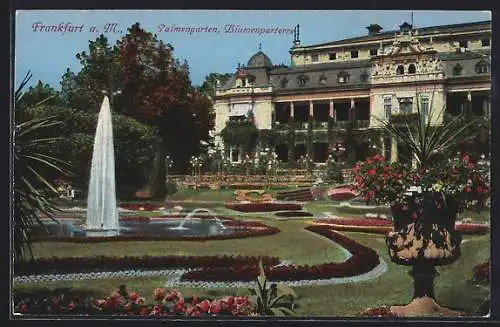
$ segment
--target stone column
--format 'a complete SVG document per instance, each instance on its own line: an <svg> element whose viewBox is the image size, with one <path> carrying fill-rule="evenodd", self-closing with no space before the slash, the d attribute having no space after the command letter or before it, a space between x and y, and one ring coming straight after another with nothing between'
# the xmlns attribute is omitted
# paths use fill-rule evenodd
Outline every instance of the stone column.
<svg viewBox="0 0 500 327"><path fill-rule="evenodd" d="M313 106L313 102L311 99L309 102L309 116L313 116L314 114Z"/></svg>
<svg viewBox="0 0 500 327"><path fill-rule="evenodd" d="M397 148L397 143L395 138L393 137L392 136L391 143L391 156L390 161L392 162L396 162L398 161Z"/></svg>
<svg viewBox="0 0 500 327"><path fill-rule="evenodd" d="M291 102L290 103L290 115L293 121L294 113L294 105L293 101Z"/></svg>
<svg viewBox="0 0 500 327"><path fill-rule="evenodd" d="M334 116L334 104L333 100L330 100L329 105L329 117L330 117L334 118L335 114Z"/></svg>
<svg viewBox="0 0 500 327"><path fill-rule="evenodd" d="M383 136L380 137L381 147L381 154L384 158L385 156L386 151L385 148L385 141Z"/></svg>

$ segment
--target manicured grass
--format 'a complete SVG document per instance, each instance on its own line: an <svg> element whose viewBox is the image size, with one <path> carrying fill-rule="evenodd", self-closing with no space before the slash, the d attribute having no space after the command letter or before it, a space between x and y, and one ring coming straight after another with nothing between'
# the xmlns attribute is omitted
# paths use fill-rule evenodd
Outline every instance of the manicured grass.
<svg viewBox="0 0 500 327"><path fill-rule="evenodd" d="M381 276L372 280L355 283L319 286L293 287L298 295L296 313L300 316L354 316L368 307L397 304L405 304L411 301L412 291L412 279L408 274L410 267L394 265L389 259L383 236L363 233L344 233L362 244L375 248L388 265L388 271ZM486 260L489 256L489 236L466 237L467 242L462 245L462 257L451 265L438 268L440 275L435 281L435 287L437 302L444 306L471 311L477 310L488 293L486 289L470 285L467 281L472 275L472 267ZM147 300L151 300L154 288L163 286L165 277L147 277L145 278L124 278L101 280L66 282L50 282L39 284L24 284L16 285L16 290L28 291L41 287L56 288L67 287L89 291L100 297L107 296L121 284L126 284L129 288L140 292ZM247 288L237 289L232 288L216 289L199 289L182 287L178 289L186 295L209 296L242 295L249 295ZM288 224L296 222L285 222Z"/></svg>
<svg viewBox="0 0 500 327"><path fill-rule="evenodd" d="M346 258L340 247L322 237L304 230L306 221L281 221L263 218L262 221L268 225L278 227L282 232L272 235L252 238L224 240L212 240L204 242L184 241L113 242L94 244L85 244L54 242L45 242L34 246L34 254L36 258L56 256L61 257L74 257L99 255L122 256L164 255L168 254L179 255L232 255L273 256L299 264L313 264L322 263L326 260L333 262L341 262Z"/></svg>
<svg viewBox="0 0 500 327"><path fill-rule="evenodd" d="M247 239L199 242L179 241L151 242L115 242L95 244L53 243L36 244L34 248L35 257L74 257L100 255L116 256L169 255L259 255L274 256L300 264L312 264L344 260L344 254L338 246L322 237L303 230L313 219L278 221L273 213L241 213L216 205L213 209L216 213L244 220L259 220L269 225L278 227L282 232L274 235ZM300 316L354 316L368 307L397 304L405 304L411 301L413 286L413 280L408 274L410 267L394 265L388 256L384 236L364 233L345 232L344 234L363 244L376 250L388 266L388 271L379 277L365 282L321 286L293 287L298 295L296 313ZM489 295L488 289L472 286L466 281L472 277L472 268L488 259L490 255L490 235L465 237L466 242L462 246L462 254L459 260L451 265L437 268L440 274L435 281L436 301L444 306L472 311L477 310L485 297ZM99 297L107 296L121 284L125 284L131 289L138 291L150 301L154 288L163 286L166 277L142 277L140 278L124 278L84 281L63 281L34 284L15 284L15 290L31 291L41 287L55 288L68 287L92 292ZM348 212L337 210L330 200L315 201L305 205L304 209L317 217L325 212L344 217L359 217L370 211L360 211L352 210ZM247 288L201 289L182 287L178 289L188 296L192 295L221 297L227 295L249 295ZM218 192L203 190L185 190L182 197L190 195L191 199L223 202L234 199L234 190L225 190ZM479 213L471 212L462 213L461 217L471 217L476 222L489 222L489 211ZM153 213L141 212L141 215L156 215ZM191 209L190 203L182 206Z"/></svg>

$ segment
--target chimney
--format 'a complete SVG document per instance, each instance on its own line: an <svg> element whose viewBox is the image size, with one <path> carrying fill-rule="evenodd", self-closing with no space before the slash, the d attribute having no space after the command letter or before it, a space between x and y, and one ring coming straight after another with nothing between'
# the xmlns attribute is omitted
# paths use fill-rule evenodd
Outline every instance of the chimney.
<svg viewBox="0 0 500 327"><path fill-rule="evenodd" d="M372 24L366 27L368 30L368 35L370 36L379 34L383 28L380 25L376 24Z"/></svg>

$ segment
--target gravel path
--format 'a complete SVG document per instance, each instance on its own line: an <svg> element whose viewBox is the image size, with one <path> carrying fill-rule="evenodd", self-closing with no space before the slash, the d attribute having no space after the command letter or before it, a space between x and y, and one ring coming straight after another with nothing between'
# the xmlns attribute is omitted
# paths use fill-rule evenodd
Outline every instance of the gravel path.
<svg viewBox="0 0 500 327"><path fill-rule="evenodd" d="M178 287L182 286L204 288L244 288L254 286L256 282L216 282L194 281L181 281L181 276L188 270L184 269L167 269L165 270L150 270L146 271L136 270L132 270L109 272L100 272L82 273L60 274L31 275L19 276L14 277L14 283L35 283L57 281L93 280L114 278L166 276L167 280L164 285L166 287ZM322 280L309 280L287 281L283 283L293 286L305 286L320 285L349 283L372 279L382 275L387 269L387 264L380 258L380 264L372 270L364 274L352 277L324 279ZM287 261L286 264L291 264Z"/></svg>

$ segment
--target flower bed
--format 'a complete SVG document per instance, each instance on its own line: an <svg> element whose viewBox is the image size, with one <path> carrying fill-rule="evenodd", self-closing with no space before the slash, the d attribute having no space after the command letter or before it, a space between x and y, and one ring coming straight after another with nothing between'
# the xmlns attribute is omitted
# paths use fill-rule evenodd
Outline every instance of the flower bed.
<svg viewBox="0 0 500 327"><path fill-rule="evenodd" d="M240 201L259 202L270 202L272 201L272 197L270 193L266 193L265 191L261 190L237 190L239 191L235 191L236 201Z"/></svg>
<svg viewBox="0 0 500 327"><path fill-rule="evenodd" d="M314 223L329 224L341 225L362 226L393 226L393 222L389 220L380 218L329 218L327 219L315 220Z"/></svg>
<svg viewBox="0 0 500 327"><path fill-rule="evenodd" d="M313 217L313 214L310 213L305 211L285 211L281 212L276 212L275 215L279 217Z"/></svg>
<svg viewBox="0 0 500 327"><path fill-rule="evenodd" d="M46 314L73 315L77 314L90 315L136 315L147 316L180 317L192 316L197 317L220 316L246 316L252 314L255 310L255 304L246 296L229 296L219 299L213 299L193 297L185 297L176 290L170 291L160 288L154 289L154 303L149 303L137 292L128 292L123 284L119 289L104 299L94 299L89 296L80 297L70 296L56 292L47 296L38 298L30 295L16 299L14 305L16 313L28 314Z"/></svg>
<svg viewBox="0 0 500 327"><path fill-rule="evenodd" d="M206 236L190 236L174 237L150 235L123 235L115 236L93 237L64 237L50 236L38 237L33 241L54 242L90 243L95 243L117 241L201 241L218 240L237 239L260 236L271 235L281 231L276 227L266 226L265 227L261 227L238 231L230 234L226 234ZM238 227L242 228L244 227L240 226Z"/></svg>
<svg viewBox="0 0 500 327"><path fill-rule="evenodd" d="M290 203L271 202L267 203L243 203L231 202L225 204L226 208L242 212L262 212L279 211L290 210L294 211L298 210L302 210L302 206L300 204Z"/></svg>
<svg viewBox="0 0 500 327"><path fill-rule="evenodd" d="M393 318L398 317L392 313L389 306L381 306L383 307L369 308L367 309L360 314L360 316L375 317L380 317Z"/></svg>
<svg viewBox="0 0 500 327"><path fill-rule="evenodd" d="M143 211L155 211L164 209L164 206L159 204L147 203L125 203L119 205L120 208L128 210Z"/></svg>
<svg viewBox="0 0 500 327"><path fill-rule="evenodd" d="M358 193L354 191L352 186L347 186L343 187L339 187L328 190L327 193L330 199L336 201L347 201L352 199L359 195Z"/></svg>
<svg viewBox="0 0 500 327"><path fill-rule="evenodd" d="M331 227L336 230L344 231L363 232L385 234L394 230L393 221L380 218L329 218L327 219L316 220L312 223L319 225L326 225ZM466 235L481 235L489 233L490 229L488 225L484 225L467 223L467 224L458 223L454 226L456 230L461 232Z"/></svg>
<svg viewBox="0 0 500 327"><path fill-rule="evenodd" d="M473 268L473 281L479 283L483 283L487 284L490 283L491 265L491 260L488 260L488 261L481 264L477 265Z"/></svg>
<svg viewBox="0 0 500 327"><path fill-rule="evenodd" d="M117 271L127 269L159 269L213 267L240 265L251 263L256 265L261 259L265 264L276 265L280 262L279 258L263 256L264 257L240 256L173 256L144 256L140 257L128 256L121 257L109 256L81 257L74 257L60 258L56 257L37 259L17 263L14 268L15 275L28 275L46 273L70 273L96 271Z"/></svg>
<svg viewBox="0 0 500 327"><path fill-rule="evenodd" d="M233 218L221 216L217 216L225 226L230 226L239 230L237 230L230 234L224 234L205 236L175 236L143 235L139 234L135 235L125 235L94 237L82 237L60 236L41 236L32 238L36 241L55 242L93 243L115 241L169 241L173 240L184 241L196 241L219 240L234 239L270 235L280 232L280 230L276 227L268 226L261 222L253 221L247 221L237 220ZM199 215L191 217L198 219L212 219L214 216L205 216ZM166 216L158 219L169 219L170 216ZM150 218L149 220L144 220L147 221L154 220L154 218ZM173 217L173 219L179 219L179 217Z"/></svg>
<svg viewBox="0 0 500 327"><path fill-rule="evenodd" d="M490 231L490 227L487 225L478 224L466 223L458 223L455 225L455 229L463 233L463 234L472 235L481 235L488 234Z"/></svg>
<svg viewBox="0 0 500 327"><path fill-rule="evenodd" d="M356 276L368 272L376 267L380 262L377 252L343 235L332 230L327 226L307 226L306 230L319 234L333 241L342 246L353 255L343 263L328 263L309 266L297 266L293 265L289 266L277 266L275 267L265 266L265 273L268 279L272 281L287 281L302 280L325 279ZM223 281L253 281L259 274L259 269L257 265L253 264L247 264L224 267L208 267L204 269L189 271L182 276L182 280Z"/></svg>

